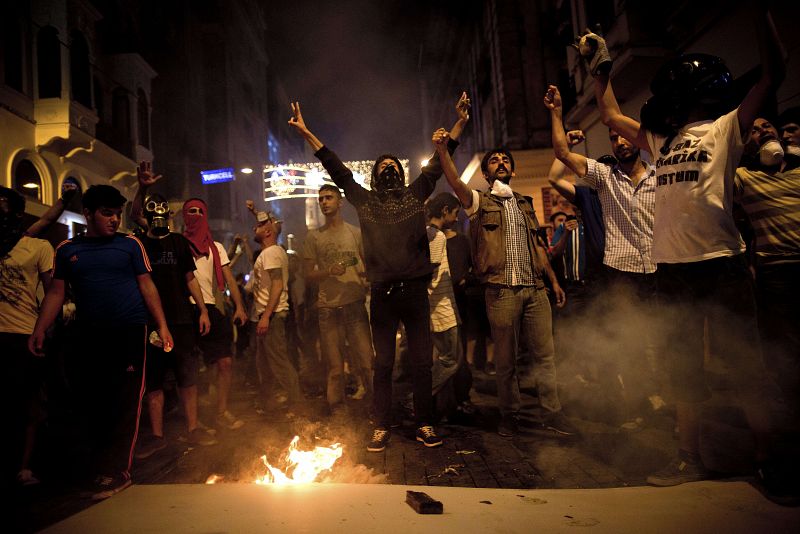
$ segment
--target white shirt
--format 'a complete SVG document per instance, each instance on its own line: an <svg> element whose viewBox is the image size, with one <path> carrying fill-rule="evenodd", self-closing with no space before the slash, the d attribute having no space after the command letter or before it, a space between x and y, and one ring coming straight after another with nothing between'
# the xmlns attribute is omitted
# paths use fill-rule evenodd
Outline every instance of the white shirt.
<svg viewBox="0 0 800 534"><path fill-rule="evenodd" d="M277 305L273 312L285 311L289 309L288 296L288 256L285 250L278 245L271 245L261 251L255 263L253 271L253 294L254 298L253 311L250 318L251 321L257 321L260 315L264 312L269 301L271 285L271 279L268 273L270 269L281 269L283 288Z"/></svg>
<svg viewBox="0 0 800 534"><path fill-rule="evenodd" d="M204 303L212 305L216 303L215 298L216 276L214 270L213 253L209 250L208 256L202 256L194 259L196 268L194 274L200 286L203 297ZM230 262L225 250L221 243L214 241L214 244L219 252L221 266L227 266ZM190 296L190 301L194 304L194 299Z"/></svg>
<svg viewBox="0 0 800 534"><path fill-rule="evenodd" d="M745 245L734 223L732 212L735 173L745 145L738 125L738 108L716 120L691 123L683 127L671 141L666 155L660 152L666 138L646 131L648 145L656 157L656 201L653 252L654 261L661 263L686 263L741 254L745 249Z"/></svg>
<svg viewBox="0 0 800 534"><path fill-rule="evenodd" d="M458 325L458 321L446 247L447 240L443 232L434 226L428 226L427 229L431 259L431 263L435 265L428 291L431 317L431 332L443 332Z"/></svg>

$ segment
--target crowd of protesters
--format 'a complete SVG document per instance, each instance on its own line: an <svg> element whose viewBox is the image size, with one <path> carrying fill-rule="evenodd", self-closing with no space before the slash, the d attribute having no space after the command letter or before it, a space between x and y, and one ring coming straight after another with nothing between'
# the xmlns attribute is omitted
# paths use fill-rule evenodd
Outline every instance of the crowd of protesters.
<svg viewBox="0 0 800 534"><path fill-rule="evenodd" d="M288 124L308 143L334 183L318 189L324 225L309 232L301 252L280 246L281 221L247 201L255 223L252 236L237 236L230 253L211 234L207 203L193 198L182 203L183 234L172 231L169 200L148 190L160 179L145 162L138 169L139 187L129 214L137 233L119 233L126 198L110 185L92 185L81 197L87 232L53 247L37 236L71 200L75 184L64 184L63 198L36 225L23 227L24 198L8 188L0 188L1 338L11 364L7 406L18 406L14 424L17 452L10 467L20 485L38 483L31 464L43 411L44 353L64 354L61 367L85 447L92 499L103 499L131 485L131 466L164 448L165 377L171 372L186 422L180 441L213 447L217 430L235 431L245 424L230 408L234 356L243 354L245 380L257 390L257 410L280 410L288 419L305 410L306 395L316 387L327 401L330 416L348 416L348 397L369 406L368 452L383 452L404 415L415 424L415 439L429 449L443 445L436 425L469 423L476 410L470 401L473 368L496 376L499 415L494 427L501 437L515 437L522 423L558 438L580 434L562 407L557 370L571 361L583 378L623 390L616 423L628 431L645 424L644 412L674 402L679 445L673 462L647 479L652 485L667 486L709 478L699 453L699 404L710 396L703 369L708 347L727 364L756 444L757 478L776 499L793 495L779 443L798 428L800 378L797 269L800 264L800 112L792 108L777 116L765 109L784 75L781 48L765 11L760 17L761 78L740 103L725 100L732 78L721 59L697 53L668 60L656 76L640 121L621 114L609 77L612 62L602 37L588 32L577 45L591 72L602 122L608 126L612 155L594 159L576 152L584 134L564 131L560 89L549 85L543 101L551 116L554 159L549 182L571 205L551 218L551 236L544 235L531 198L514 191L515 157L503 146L486 151L481 163L486 190L473 190L460 180L452 155L469 120L470 98L460 95L454 127L433 131L434 156L408 184L399 158L389 153L376 158L369 187L361 186L335 153L311 132L296 102ZM200 367L213 377L215 418L206 425L198 417ZM523 409L519 385L526 371L534 377L539 406L533 413ZM231 266L243 258L253 266L248 276L235 279ZM341 211L345 200L355 207L359 225L344 222ZM452 190L432 197L442 174ZM491 336L491 358L474 348ZM410 402L400 392L401 374L410 382ZM468 234L458 233L460 212L468 222ZM150 429L141 429L145 402ZM588 345L595 349L592 361L584 357ZM38 285L47 291L39 305ZM315 374L311 388L302 379Z"/></svg>

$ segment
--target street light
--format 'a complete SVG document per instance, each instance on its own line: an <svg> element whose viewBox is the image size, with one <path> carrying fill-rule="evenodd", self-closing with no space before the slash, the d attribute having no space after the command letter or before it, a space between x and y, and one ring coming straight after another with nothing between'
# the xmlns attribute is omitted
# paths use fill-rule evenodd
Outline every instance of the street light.
<svg viewBox="0 0 800 534"><path fill-rule="evenodd" d="M23 184L22 183L22 187L29 189L37 189L41 186L40 185L34 182L27 182Z"/></svg>
<svg viewBox="0 0 800 534"><path fill-rule="evenodd" d="M253 169L249 167L242 167L244 168L240 169L240 172L244 174L251 174L253 173Z"/></svg>

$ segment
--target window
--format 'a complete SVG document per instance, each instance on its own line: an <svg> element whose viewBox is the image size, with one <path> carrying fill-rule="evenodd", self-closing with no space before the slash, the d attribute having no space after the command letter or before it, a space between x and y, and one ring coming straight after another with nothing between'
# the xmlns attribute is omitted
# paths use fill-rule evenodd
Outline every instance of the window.
<svg viewBox="0 0 800 534"><path fill-rule="evenodd" d="M20 92L23 92L23 45L22 34L19 21L12 14L8 14L2 26L3 60L3 80L6 85Z"/></svg>
<svg viewBox="0 0 800 534"><path fill-rule="evenodd" d="M150 135L149 112L149 106L147 97L143 90L139 89L137 92L137 121L139 144L147 148L150 148Z"/></svg>
<svg viewBox="0 0 800 534"><path fill-rule="evenodd" d="M83 35L78 31L74 31L72 34L70 50L70 71L72 98L76 101L88 108L92 109L91 80L91 69L89 59L89 47Z"/></svg>
<svg viewBox="0 0 800 534"><path fill-rule="evenodd" d="M42 181L39 173L33 164L28 159L23 159L18 164L14 173L14 189L25 196L40 201L42 197Z"/></svg>
<svg viewBox="0 0 800 534"><path fill-rule="evenodd" d="M38 94L38 98L61 98L61 53L57 30L49 25L40 30L37 38Z"/></svg>

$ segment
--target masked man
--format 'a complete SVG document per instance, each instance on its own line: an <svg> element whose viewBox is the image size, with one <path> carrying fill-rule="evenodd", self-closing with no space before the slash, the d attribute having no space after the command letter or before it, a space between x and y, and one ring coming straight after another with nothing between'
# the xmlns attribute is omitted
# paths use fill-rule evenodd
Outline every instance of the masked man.
<svg viewBox="0 0 800 534"><path fill-rule="evenodd" d="M152 434L141 440L137 447L136 458L143 459L166 447L164 436L163 418L164 400L163 383L167 369L172 370L178 385L187 425L187 440L193 445L211 445L217 442L198 426L198 398L197 394L198 360L193 351L197 329L201 335L207 334L210 327L208 312L202 298L200 287L194 275L195 266L188 240L180 234L171 232L169 224L170 210L168 201L159 194L150 194L142 200L142 196L153 176L149 162L143 162L138 169L139 188L132 209L134 219L141 219L142 210L147 223L147 233L140 238L148 255L153 270L151 275L161 298L165 316L176 344L174 350L166 352L158 344L148 343L146 370L147 397ZM198 303L199 318L196 319L190 296ZM149 325L149 331L152 336L153 326Z"/></svg>
<svg viewBox="0 0 800 534"><path fill-rule="evenodd" d="M352 172L343 165L338 156L309 131L304 122L298 102L291 107L294 115L288 123L307 141L337 186L344 190L346 199L356 208L361 226L367 277L371 284L371 326L376 357L373 372L373 405L375 425L367 450L373 452L383 451L389 441L392 394L392 373L395 357L396 332L400 321L404 324L408 337L408 345L412 371L416 439L428 447L436 447L442 444L433 427L432 376L432 346L428 292L432 269L426 228L424 203L433 191L442 169L436 156L422 170L420 176L409 185L405 185L403 169L397 157L387 154L376 158L372 173L372 189L366 189L354 181ZM458 137L467 120L466 109L468 101L463 94L459 104L463 110L454 129L454 138ZM457 145L454 139L449 148L453 151Z"/></svg>

